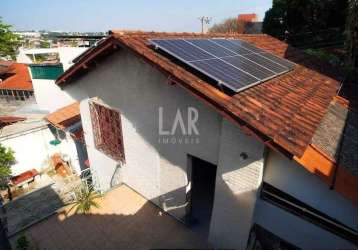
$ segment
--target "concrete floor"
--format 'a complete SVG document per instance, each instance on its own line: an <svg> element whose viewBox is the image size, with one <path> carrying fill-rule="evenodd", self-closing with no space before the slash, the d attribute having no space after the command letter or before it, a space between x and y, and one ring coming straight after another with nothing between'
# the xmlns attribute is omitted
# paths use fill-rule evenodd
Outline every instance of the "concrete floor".
<svg viewBox="0 0 358 250"><path fill-rule="evenodd" d="M158 208L138 194L126 186L123 185L107 193L104 197L99 199L100 209L93 209L90 215L82 215L72 214L66 215L66 212L55 215L29 228L25 233L32 243L40 249L84 249L88 250L93 249L153 249L157 248L164 249L208 249L209 245L195 233L191 231L185 226L170 216L164 213ZM19 235L10 239L14 243Z"/></svg>
<svg viewBox="0 0 358 250"><path fill-rule="evenodd" d="M32 182L27 188L17 189L23 191L22 195L18 197L15 197L13 201L8 202L3 206L6 210L6 215L8 234L10 237L19 231L35 223L52 214L67 204L71 197L71 194L73 187L78 186L80 182L79 178L75 176L64 178L57 175L50 177L46 174L42 174L41 176L37 176L34 182Z"/></svg>

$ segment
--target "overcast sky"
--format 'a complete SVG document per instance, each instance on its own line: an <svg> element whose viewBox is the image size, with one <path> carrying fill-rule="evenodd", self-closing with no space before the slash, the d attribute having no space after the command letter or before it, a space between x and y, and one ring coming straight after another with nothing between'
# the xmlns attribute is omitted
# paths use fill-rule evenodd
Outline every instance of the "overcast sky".
<svg viewBox="0 0 358 250"><path fill-rule="evenodd" d="M212 23L219 22L228 17L236 16L240 13L257 13L262 20L266 11L272 6L272 0L161 0L66 0L0 0L0 15L6 23L12 24L14 29L21 30L38 30L43 29L50 30L73 31L107 31L111 29L123 29L155 31L186 31L195 32L200 31L200 23L198 19L199 16L209 16L213 18Z"/></svg>

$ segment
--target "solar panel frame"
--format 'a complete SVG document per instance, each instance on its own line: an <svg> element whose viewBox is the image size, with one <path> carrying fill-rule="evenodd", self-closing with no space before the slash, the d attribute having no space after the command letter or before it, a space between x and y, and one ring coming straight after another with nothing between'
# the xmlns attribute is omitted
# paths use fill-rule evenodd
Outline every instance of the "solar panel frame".
<svg viewBox="0 0 358 250"><path fill-rule="evenodd" d="M186 50L182 48L182 45L187 45L187 44L184 39L167 40L163 39L160 39L156 40L159 47L170 54L173 54L174 51L176 57L178 57L183 60L188 61L197 60L195 59L199 57L198 56L194 57L189 57L191 56L190 51L186 51ZM200 55L199 60L201 60L214 59L215 57L210 55L202 50L194 47L195 49L195 54L199 53ZM175 51L179 51L177 50L182 51L183 55L180 56L179 53L175 53ZM166 46L162 46L164 42L165 44L166 42ZM172 50L168 50L169 46Z"/></svg>
<svg viewBox="0 0 358 250"><path fill-rule="evenodd" d="M250 53L242 54L238 54L245 57L246 55L253 54L258 54L266 58L276 64L278 64L289 69L287 70L290 70L290 68L294 67L295 64L283 58L281 58L265 51L248 43L247 42L235 39L213 39L209 41L218 42L215 40L223 41L227 41L227 43L235 44L235 45L243 48L249 51L250 51ZM222 46L225 47L225 45Z"/></svg>
<svg viewBox="0 0 358 250"><path fill-rule="evenodd" d="M192 38L190 39L151 39L150 41L153 45L198 71L218 82L219 85L223 85L236 92L239 92L246 89L290 71L295 64L283 59L275 56L242 40L235 39L212 39ZM206 54L205 58L201 57L199 59L194 56L195 60L189 60L182 57L178 52L163 45L163 41L168 44L178 41L186 48L180 48L179 51L184 51L184 54L188 54L188 50L195 48L194 51L202 51L198 54ZM220 47L224 56L220 57L205 50L203 43L210 47ZM242 67L238 67L233 64L235 59L239 57L249 65L244 66L251 72L245 71ZM240 54L232 50L221 45L220 43L228 46L232 44L231 48L238 48L245 52ZM251 59L254 56L261 60L261 62L265 62L264 65ZM281 60L286 65L283 65L277 62ZM272 75L267 75L267 71L271 71ZM252 68L255 64L259 69ZM223 64L230 67L223 68ZM236 77L232 74L236 71ZM262 77L266 74L267 77ZM268 54L268 57L264 56ZM211 74L209 71L210 67ZM260 73L261 77L258 76ZM248 61L252 63L251 65ZM213 52L217 53L209 49Z"/></svg>
<svg viewBox="0 0 358 250"><path fill-rule="evenodd" d="M223 68L223 64L219 64L213 65L210 63L214 61L216 62L221 60L218 59L213 59L209 60L206 60L198 61L191 63L193 64L195 68L200 68L200 70L204 70L205 71L203 72L208 72L204 69L211 68L211 72L217 72L216 76L213 75L209 73L207 75L216 80L221 84L233 90L239 89L244 87L248 85L255 84L260 81L259 79L252 77L254 76L249 75L234 67L231 67ZM224 81L231 77L230 83L231 84L227 85L226 81ZM240 85L239 88L233 88L232 84L233 85ZM237 71L241 71L240 75L231 75L237 73Z"/></svg>

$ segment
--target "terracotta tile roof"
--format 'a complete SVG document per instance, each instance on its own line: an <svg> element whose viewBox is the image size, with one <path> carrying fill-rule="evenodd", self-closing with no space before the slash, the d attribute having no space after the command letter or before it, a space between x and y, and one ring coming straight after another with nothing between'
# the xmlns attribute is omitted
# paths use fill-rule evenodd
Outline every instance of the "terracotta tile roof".
<svg viewBox="0 0 358 250"><path fill-rule="evenodd" d="M52 124L60 129L64 129L80 121L80 116L79 101L59 109L50 114L45 117L46 120Z"/></svg>
<svg viewBox="0 0 358 250"><path fill-rule="evenodd" d="M7 73L9 71L10 67L13 62L12 61L8 61L0 60L0 77L3 74Z"/></svg>
<svg viewBox="0 0 358 250"><path fill-rule="evenodd" d="M27 119L23 117L9 116L0 116L0 128L4 128L3 127L17 122L26 120Z"/></svg>
<svg viewBox="0 0 358 250"><path fill-rule="evenodd" d="M238 21L253 22L257 21L258 19L257 14L253 13L251 14L239 14L238 17Z"/></svg>
<svg viewBox="0 0 358 250"><path fill-rule="evenodd" d="M76 64L58 78L57 83L61 85L68 82L70 78L85 72L86 67L96 58L112 52L122 46L127 47L163 72L171 76L172 80L217 109L220 113L234 120L255 134L269 145L280 148L292 155L301 156L309 144L316 129L327 110L330 102L335 95L340 85L339 83L342 78L338 72L326 64L290 46L285 43L267 35L223 34L200 35L191 33L129 33L112 31L110 36L90 52L79 58ZM241 39L278 56L286 58L296 63L295 69L288 73L262 83L232 96L228 96L197 76L158 53L149 45L148 39L157 37L169 38L198 37L228 37Z"/></svg>
<svg viewBox="0 0 358 250"><path fill-rule="evenodd" d="M9 67L9 69L5 74L0 77L4 80L0 83L0 89L15 90L22 90L33 91L33 88L31 78L26 65L25 64L17 63L12 63ZM3 78L5 75L5 79Z"/></svg>
<svg viewBox="0 0 358 250"><path fill-rule="evenodd" d="M22 173L20 175L14 176L10 178L12 185L17 186L15 185L22 184L26 181L28 181L32 179L38 175L39 174L37 170L35 169L31 169L33 170L29 170Z"/></svg>

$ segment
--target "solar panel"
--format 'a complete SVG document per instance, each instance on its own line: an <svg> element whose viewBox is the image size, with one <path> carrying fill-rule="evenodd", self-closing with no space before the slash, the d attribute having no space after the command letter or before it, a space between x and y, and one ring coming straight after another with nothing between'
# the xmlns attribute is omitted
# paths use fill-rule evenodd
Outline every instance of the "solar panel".
<svg viewBox="0 0 358 250"><path fill-rule="evenodd" d="M289 71L294 67L293 63L269 53L244 41L236 39L153 39L149 41L158 48L169 54L212 79L234 91L239 92L249 87Z"/></svg>

